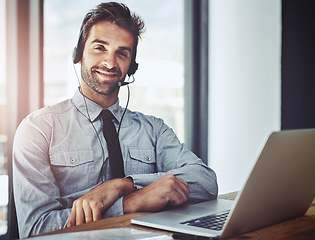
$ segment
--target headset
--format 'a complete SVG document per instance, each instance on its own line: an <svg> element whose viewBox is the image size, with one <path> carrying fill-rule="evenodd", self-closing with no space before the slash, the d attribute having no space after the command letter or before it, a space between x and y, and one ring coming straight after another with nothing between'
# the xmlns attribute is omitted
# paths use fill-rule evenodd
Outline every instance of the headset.
<svg viewBox="0 0 315 240"><path fill-rule="evenodd" d="M73 63L76 64L80 61L81 61L83 53L84 48L84 44L82 34L83 36L83 30L81 30L78 41L76 46L73 50L72 57ZM129 77L129 78L134 75L138 68L138 64L136 61L137 46L135 44L134 49L131 61L127 74ZM123 82L118 84L119 86L123 86L128 84L134 82L134 78L132 82Z"/></svg>

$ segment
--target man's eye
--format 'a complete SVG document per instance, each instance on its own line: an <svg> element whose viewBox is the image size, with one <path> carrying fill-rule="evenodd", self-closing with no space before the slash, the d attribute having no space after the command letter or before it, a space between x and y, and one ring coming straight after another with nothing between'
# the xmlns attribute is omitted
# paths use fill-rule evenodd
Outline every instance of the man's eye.
<svg viewBox="0 0 315 240"><path fill-rule="evenodd" d="M128 56L129 55L124 52L118 52L118 54L120 57L127 58Z"/></svg>
<svg viewBox="0 0 315 240"><path fill-rule="evenodd" d="M96 46L95 49L101 51L105 51L105 48L102 46Z"/></svg>

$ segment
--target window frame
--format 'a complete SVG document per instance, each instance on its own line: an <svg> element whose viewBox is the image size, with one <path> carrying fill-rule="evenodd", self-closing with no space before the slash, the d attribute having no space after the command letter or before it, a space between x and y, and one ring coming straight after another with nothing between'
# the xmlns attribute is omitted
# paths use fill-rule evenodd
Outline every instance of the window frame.
<svg viewBox="0 0 315 240"><path fill-rule="evenodd" d="M184 84L185 92L184 98L185 100L184 110L185 120L185 142L188 148L194 152L197 156L201 158L204 163L208 164L208 114L209 110L208 91L208 44L208 28L209 24L208 9L208 0L185 0L185 86Z"/></svg>
<svg viewBox="0 0 315 240"><path fill-rule="evenodd" d="M7 69L6 79L7 85L7 98L6 127L8 139L7 145L8 159L8 174L9 184L8 188L9 192L8 209L7 219L8 223L7 233L0 236L0 239L14 239L18 238L18 233L13 193L12 168L12 148L14 135L18 125L27 114L39 108L43 107L43 19L43 0L6 0L6 45L7 51L6 55Z"/></svg>

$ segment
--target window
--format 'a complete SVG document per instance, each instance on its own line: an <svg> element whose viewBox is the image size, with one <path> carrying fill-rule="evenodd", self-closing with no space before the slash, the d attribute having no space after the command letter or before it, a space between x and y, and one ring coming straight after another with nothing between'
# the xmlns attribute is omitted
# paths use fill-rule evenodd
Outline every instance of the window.
<svg viewBox="0 0 315 240"><path fill-rule="evenodd" d="M139 64L139 68L135 75L136 81L130 85L131 96L130 99L129 109L138 111L164 119L167 124L172 127L181 141L184 141L184 0L160 0L154 7L154 11L152 11L152 1L144 0L126 0L121 2L125 3L130 9L140 15L143 19L146 25L146 30L139 43L137 58ZM71 60L72 50L77 43L80 25L87 11L97 6L101 1L70 0L66 1L62 0L44 2L44 91L44 104L48 105L56 103L64 99L72 97L78 83ZM120 93L120 102L121 106L125 106L127 99L127 92L126 87L122 87ZM73 9L74 4L77 7ZM80 70L77 71L80 76Z"/></svg>
<svg viewBox="0 0 315 240"><path fill-rule="evenodd" d="M0 0L0 53L0 235L7 234L7 223L8 201L8 173L7 166L8 162L7 151L7 144L6 121L6 62L5 60L6 56L6 46L5 48L6 36L5 31L6 27L5 0Z"/></svg>

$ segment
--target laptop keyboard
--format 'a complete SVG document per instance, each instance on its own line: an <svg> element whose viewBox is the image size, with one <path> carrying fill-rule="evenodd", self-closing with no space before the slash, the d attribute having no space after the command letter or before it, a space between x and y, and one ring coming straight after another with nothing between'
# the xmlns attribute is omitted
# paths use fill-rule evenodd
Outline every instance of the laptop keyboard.
<svg viewBox="0 0 315 240"><path fill-rule="evenodd" d="M224 224L228 216L229 212L230 211L225 211L227 212L217 213L219 214L210 215L198 218L183 222L180 224L185 224L190 226L194 226L218 231L222 230Z"/></svg>

